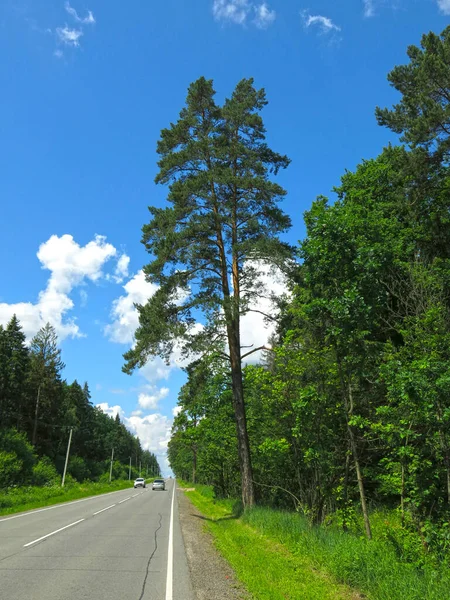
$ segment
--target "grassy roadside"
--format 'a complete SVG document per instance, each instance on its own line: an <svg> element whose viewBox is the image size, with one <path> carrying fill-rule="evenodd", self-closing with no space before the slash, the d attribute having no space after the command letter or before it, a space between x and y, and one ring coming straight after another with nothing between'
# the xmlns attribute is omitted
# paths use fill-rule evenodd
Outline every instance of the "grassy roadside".
<svg viewBox="0 0 450 600"><path fill-rule="evenodd" d="M96 483L92 482L80 483L71 483L63 488L59 485L38 487L39 486L31 486L12 488L5 490L0 490L0 516L31 510L82 498L92 496L103 494L132 487L133 483L128 480L120 480L109 483Z"/></svg>
<svg viewBox="0 0 450 600"><path fill-rule="evenodd" d="M318 569L307 556L295 555L284 545L267 536L235 516L233 501L227 500L215 501L210 488L196 485L194 491L185 493L192 502L206 518L206 527L214 536L216 546L233 568L238 578L256 600L356 600L361 597L349 587L338 583L325 573ZM183 482L178 481L180 486L184 486Z"/></svg>
<svg viewBox="0 0 450 600"><path fill-rule="evenodd" d="M298 514L278 511L258 507L237 518L234 510L234 502L229 500L215 500L210 487L195 485L195 491L185 493L206 518L207 527L214 537L216 545L234 569L239 579L257 600L315 600L368 598L372 600L443 600L450 597L450 576L447 569L429 564L418 566L410 562L407 556L401 556L392 543L381 535L370 542L358 535L346 534L332 527L310 527L307 521Z"/></svg>

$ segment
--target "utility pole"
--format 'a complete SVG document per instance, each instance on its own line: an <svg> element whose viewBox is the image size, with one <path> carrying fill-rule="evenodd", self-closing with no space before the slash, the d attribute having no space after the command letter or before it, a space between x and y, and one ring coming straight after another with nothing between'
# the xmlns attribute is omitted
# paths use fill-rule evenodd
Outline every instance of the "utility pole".
<svg viewBox="0 0 450 600"><path fill-rule="evenodd" d="M109 483L111 483L112 477L113 462L114 454L114 448L112 448L111 462L110 469Z"/></svg>
<svg viewBox="0 0 450 600"><path fill-rule="evenodd" d="M129 466L129 480L131 480L131 457L130 455Z"/></svg>
<svg viewBox="0 0 450 600"><path fill-rule="evenodd" d="M64 470L62 480L61 487L64 487L65 480L68 463L70 448L72 436L73 428L71 428L70 431L69 439L67 448L66 455Z"/></svg>

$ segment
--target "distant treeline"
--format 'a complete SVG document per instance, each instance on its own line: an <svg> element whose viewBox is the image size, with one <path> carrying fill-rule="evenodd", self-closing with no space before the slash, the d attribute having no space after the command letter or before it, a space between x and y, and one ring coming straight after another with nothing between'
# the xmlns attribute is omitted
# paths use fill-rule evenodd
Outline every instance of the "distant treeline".
<svg viewBox="0 0 450 600"><path fill-rule="evenodd" d="M156 457L151 452L143 450L139 440L128 431L118 416L114 418L105 414L91 403L91 397L87 382L82 386L76 381L70 384L62 379L63 364L55 330L48 324L39 331L28 346L18 319L14 315L5 328L0 325L0 487L16 486L26 484L47 484L59 480L63 469L70 429L73 428L68 475L79 481L108 479L111 454L114 447L113 478L128 479L130 456L132 465L132 477L137 476L142 465L142 475L160 473Z"/></svg>

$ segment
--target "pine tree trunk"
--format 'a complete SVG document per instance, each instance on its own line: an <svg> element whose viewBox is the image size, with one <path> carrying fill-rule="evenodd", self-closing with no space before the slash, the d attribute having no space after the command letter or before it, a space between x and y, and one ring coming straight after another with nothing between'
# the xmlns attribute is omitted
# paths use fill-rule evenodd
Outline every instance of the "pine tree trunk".
<svg viewBox="0 0 450 600"><path fill-rule="evenodd" d="M241 477L242 499L244 508L252 507L255 503L253 477L249 442L247 428L243 388L243 381L240 355L240 351L234 339L229 339L231 366L232 384L233 400L236 424L238 447Z"/></svg>
<svg viewBox="0 0 450 600"><path fill-rule="evenodd" d="M32 443L34 447L36 444L37 430L38 416L40 397L40 391L41 387L39 384L37 395L36 403L35 407L34 426L33 428Z"/></svg>

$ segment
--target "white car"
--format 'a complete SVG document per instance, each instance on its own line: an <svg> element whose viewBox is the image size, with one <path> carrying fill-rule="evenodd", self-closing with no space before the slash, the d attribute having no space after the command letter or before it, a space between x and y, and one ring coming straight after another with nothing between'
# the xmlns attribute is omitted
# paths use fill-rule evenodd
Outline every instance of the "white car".
<svg viewBox="0 0 450 600"><path fill-rule="evenodd" d="M146 488L145 478L137 478L134 482L134 488L141 487Z"/></svg>
<svg viewBox="0 0 450 600"><path fill-rule="evenodd" d="M165 489L165 483L164 479L155 479L153 482L152 486L152 490L160 490L164 491Z"/></svg>

